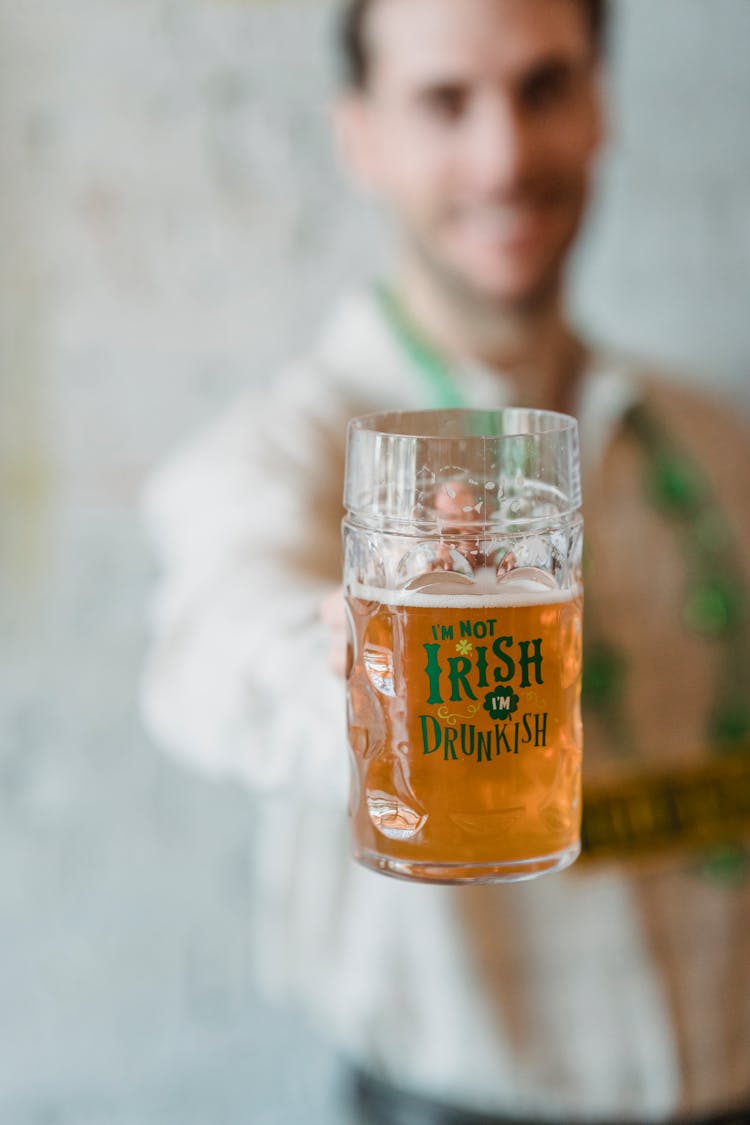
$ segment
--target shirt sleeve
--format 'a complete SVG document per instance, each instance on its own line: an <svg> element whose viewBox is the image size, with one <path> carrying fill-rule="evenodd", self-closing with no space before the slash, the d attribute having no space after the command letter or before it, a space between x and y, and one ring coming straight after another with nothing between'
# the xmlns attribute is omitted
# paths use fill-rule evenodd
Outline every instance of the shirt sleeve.
<svg viewBox="0 0 750 1125"><path fill-rule="evenodd" d="M313 370L291 373L263 404L249 398L157 473L145 491L145 516L162 568L152 616L152 644L143 680L142 708L147 728L159 743L206 773L234 777L261 791L299 788L343 802L346 790L344 686L327 667L328 638L319 616L320 601L340 580L340 532L346 415L329 402L322 414Z"/></svg>

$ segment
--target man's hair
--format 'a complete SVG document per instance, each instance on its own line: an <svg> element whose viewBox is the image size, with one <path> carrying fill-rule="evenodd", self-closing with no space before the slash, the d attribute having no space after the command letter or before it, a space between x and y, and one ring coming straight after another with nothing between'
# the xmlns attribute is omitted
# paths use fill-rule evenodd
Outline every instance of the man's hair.
<svg viewBox="0 0 750 1125"><path fill-rule="evenodd" d="M343 69L344 84L357 90L365 87L368 79L370 62L366 32L366 21L377 0L346 0L341 17L339 38ZM601 53L605 42L608 13L609 0L577 0L584 9L596 50Z"/></svg>

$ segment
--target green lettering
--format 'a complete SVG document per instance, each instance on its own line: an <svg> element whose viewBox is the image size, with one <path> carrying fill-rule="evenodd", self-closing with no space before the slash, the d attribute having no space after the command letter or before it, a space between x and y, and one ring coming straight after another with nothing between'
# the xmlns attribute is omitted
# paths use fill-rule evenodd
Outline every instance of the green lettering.
<svg viewBox="0 0 750 1125"><path fill-rule="evenodd" d="M427 662L425 670L429 679L430 689L430 693L427 702L430 704L440 704L444 702L440 693L440 684L441 670L438 658L440 645L427 643L423 645L427 655Z"/></svg>
<svg viewBox="0 0 750 1125"><path fill-rule="evenodd" d="M492 736L490 731L484 731L477 729L477 762L484 760L491 761L492 754L492 750L491 746Z"/></svg>
<svg viewBox="0 0 750 1125"><path fill-rule="evenodd" d="M450 657L449 662L449 677L452 689L450 698L453 703L462 701L461 689L462 685L465 694L464 698L475 700L477 699L468 683L468 675L471 670L471 662L465 657Z"/></svg>
<svg viewBox="0 0 750 1125"><path fill-rule="evenodd" d="M511 657L506 653L502 651L505 648L510 648L513 643L513 638L506 636L497 638L492 647L493 654L501 662L504 667L504 673L499 666L494 669L494 679L495 683L507 683L511 681L515 673L515 663Z"/></svg>
<svg viewBox="0 0 750 1125"><path fill-rule="evenodd" d="M518 721L512 724L506 723L501 727L496 724L495 728L497 753L500 754L502 747L508 753L518 754L519 728ZM510 724L514 729L514 740L512 746L506 733L506 729Z"/></svg>
<svg viewBox="0 0 750 1125"><path fill-rule="evenodd" d="M531 683L529 676L529 665L533 665L535 669L536 684L543 685L542 672L542 668L541 637L532 641L525 641L519 642L519 647L521 651L521 662L522 674L521 687L528 687ZM534 655L530 657L529 650L533 645L534 651Z"/></svg>
<svg viewBox="0 0 750 1125"><path fill-rule="evenodd" d="M487 658L486 656L487 650L485 646L476 646L476 665L478 676L477 685L479 689L484 689L488 687L487 674Z"/></svg>
<svg viewBox="0 0 750 1125"><path fill-rule="evenodd" d="M444 730L444 759L446 762L450 758L457 761L457 753L454 745L457 737L457 731L455 728L447 727Z"/></svg>
<svg viewBox="0 0 750 1125"><path fill-rule="evenodd" d="M438 750L441 744L442 738L440 726L433 716L425 715L421 715L420 718L422 731L423 751L425 755L430 754ZM432 723L432 732L434 745L430 746L430 742L428 728L428 723Z"/></svg>

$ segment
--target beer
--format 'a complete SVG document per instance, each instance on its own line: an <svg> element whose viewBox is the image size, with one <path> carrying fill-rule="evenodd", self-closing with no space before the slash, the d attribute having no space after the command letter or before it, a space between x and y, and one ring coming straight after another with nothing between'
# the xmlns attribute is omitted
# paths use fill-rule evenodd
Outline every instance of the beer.
<svg viewBox="0 0 750 1125"><path fill-rule="evenodd" d="M351 812L355 854L362 862L390 873L438 881L522 878L566 865L577 854L580 825L581 720L580 699L582 601L580 595L510 574L501 585L476 583L477 594L442 593L436 575L427 592L350 589L349 743L352 757Z"/></svg>

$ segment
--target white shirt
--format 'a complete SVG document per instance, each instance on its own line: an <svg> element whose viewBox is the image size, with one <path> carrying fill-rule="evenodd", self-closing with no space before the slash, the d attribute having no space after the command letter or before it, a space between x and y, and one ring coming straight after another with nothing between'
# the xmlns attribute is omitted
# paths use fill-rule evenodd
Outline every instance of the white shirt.
<svg viewBox="0 0 750 1125"><path fill-rule="evenodd" d="M265 989L274 996L305 1004L345 1053L390 1081L468 1107L556 1119L566 1114L660 1119L674 1112L703 1112L750 1098L750 1002L722 1011L727 973L747 991L748 964L737 951L737 932L750 921L748 889L731 894L692 879L683 868L657 876L646 888L617 866L556 875L525 884L477 888L430 887L394 881L359 867L349 857L343 685L326 668L327 638L318 616L320 600L340 578L339 530L346 424L352 416L377 410L433 406L424 376L407 356L371 295L364 293L343 303L309 360L287 371L264 400L250 396L160 471L146 497L148 517L164 570L154 616L155 643L144 682L144 710L150 728L163 745L211 775L236 777L263 795L258 834L258 972ZM623 412L639 393L631 372L622 364L600 361L584 377L578 414L588 471L595 474ZM456 372L468 403L500 408L509 397L500 377L475 369ZM711 946L686 934L675 964L674 943L659 941L661 925L682 933L680 910L690 895L686 916L712 928Z"/></svg>

